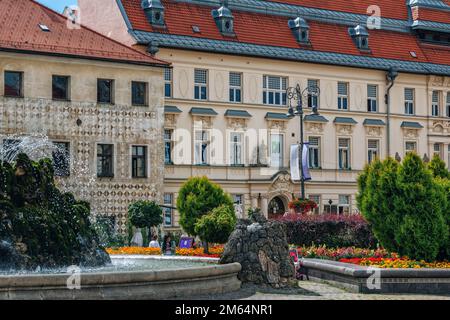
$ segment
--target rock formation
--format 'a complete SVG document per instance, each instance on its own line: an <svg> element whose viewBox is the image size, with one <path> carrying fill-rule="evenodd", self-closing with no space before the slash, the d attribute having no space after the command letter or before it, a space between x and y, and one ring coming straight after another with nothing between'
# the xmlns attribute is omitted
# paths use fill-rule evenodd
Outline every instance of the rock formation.
<svg viewBox="0 0 450 320"><path fill-rule="evenodd" d="M250 220L246 219L242 219L238 221L236 228L231 235L223 253L220 263L222 264L238 262L242 265L242 269L239 275L239 279L243 282L259 284L266 284L275 287L282 287L288 284L290 280L294 279L295 272L294 265L289 255L289 247L286 235L286 228L284 224L277 221L269 221L260 213L254 213Z"/></svg>

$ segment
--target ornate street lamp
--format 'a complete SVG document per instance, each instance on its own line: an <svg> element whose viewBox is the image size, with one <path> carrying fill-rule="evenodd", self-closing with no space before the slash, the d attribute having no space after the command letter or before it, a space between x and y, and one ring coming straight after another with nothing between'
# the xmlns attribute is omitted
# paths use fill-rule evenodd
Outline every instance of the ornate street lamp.
<svg viewBox="0 0 450 320"><path fill-rule="evenodd" d="M304 120L304 116L303 99L305 99L309 102L307 108L311 107L313 115L319 115L317 103L314 102L320 95L320 88L317 86L309 86L302 90L298 83L297 86L288 88L286 92L289 108L287 115L289 118L293 118L297 116L300 118L300 149L303 153L304 139L304 132L303 126ZM300 156L301 183L301 195L302 199L306 199L305 192L305 179L303 165L303 160ZM294 108L293 104L296 105Z"/></svg>

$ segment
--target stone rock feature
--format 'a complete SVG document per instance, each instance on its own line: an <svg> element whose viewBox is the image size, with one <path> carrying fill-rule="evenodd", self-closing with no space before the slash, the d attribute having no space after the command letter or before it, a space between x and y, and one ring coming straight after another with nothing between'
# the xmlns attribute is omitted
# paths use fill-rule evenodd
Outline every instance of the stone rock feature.
<svg viewBox="0 0 450 320"><path fill-rule="evenodd" d="M38 268L51 268L66 267L72 265L91 267L101 266L110 262L109 256L99 244L98 236L90 222L90 203L76 200L72 194L60 192L54 182L54 173L51 161L47 159L37 162L31 161L26 154L19 154L14 164L0 161L0 270L34 270Z"/></svg>
<svg viewBox="0 0 450 320"><path fill-rule="evenodd" d="M290 280L294 280L295 272L294 265L289 255L289 246L287 240L285 225L277 221L269 221L260 213L254 213L250 219L243 219L239 220L225 247L220 263L224 264L238 262L243 266L238 276L241 281L245 283L266 284L277 288L287 286Z"/></svg>

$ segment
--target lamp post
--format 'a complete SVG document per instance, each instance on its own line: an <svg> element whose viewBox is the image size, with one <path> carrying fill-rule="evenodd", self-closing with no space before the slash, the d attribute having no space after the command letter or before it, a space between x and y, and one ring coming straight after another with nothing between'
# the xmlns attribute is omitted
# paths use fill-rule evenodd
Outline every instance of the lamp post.
<svg viewBox="0 0 450 320"><path fill-rule="evenodd" d="M289 102L289 109L286 117L293 119L297 115L300 119L300 149L303 153L304 139L304 134L303 130L304 116L303 99L311 99L311 106L313 115L318 115L317 105L314 101L314 97L318 98L320 95L320 88L317 86L309 86L302 90L299 84L297 84L296 87L289 87L286 91L286 95ZM300 156L301 184L301 195L302 199L306 199L305 192L305 180L302 159ZM295 108L293 107L293 103L296 104Z"/></svg>

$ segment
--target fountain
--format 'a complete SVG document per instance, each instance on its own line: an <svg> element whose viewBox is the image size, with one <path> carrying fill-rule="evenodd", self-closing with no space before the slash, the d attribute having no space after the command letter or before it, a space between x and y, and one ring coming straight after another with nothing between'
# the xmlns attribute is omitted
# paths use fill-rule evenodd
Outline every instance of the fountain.
<svg viewBox="0 0 450 320"><path fill-rule="evenodd" d="M220 265L208 263L204 261L190 261L161 257L124 257L112 260L99 243L99 239L90 221L91 215L89 202L77 200L68 190L55 184L55 170L50 159L56 153L64 157L65 152L44 136L9 136L4 140L3 147L0 151L0 299L160 299L199 294L223 293L238 290L240 285L237 275L241 268L239 264ZM90 184L96 178L88 178L79 183L78 188L84 189L86 183ZM85 177L89 177L89 169L77 168Z"/></svg>

